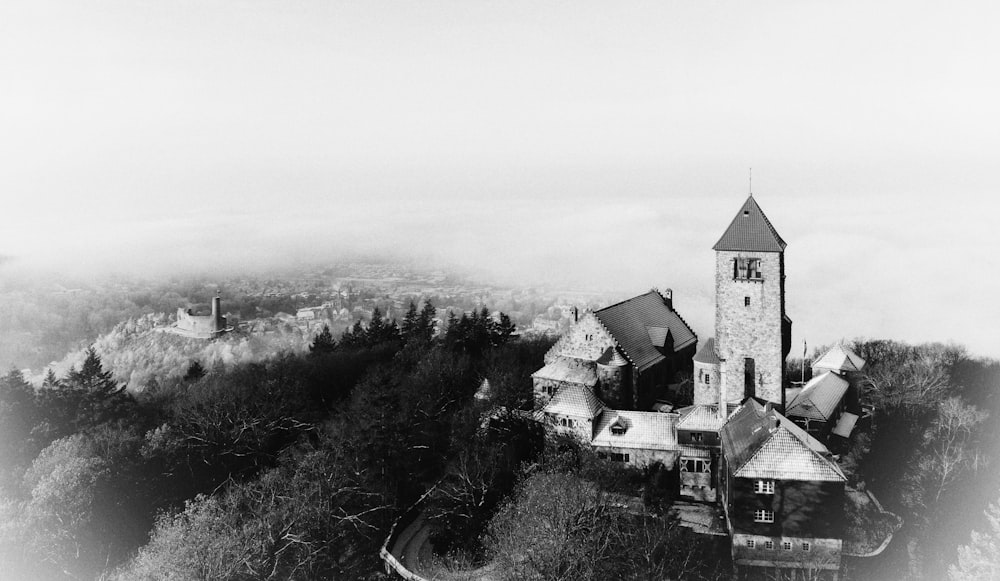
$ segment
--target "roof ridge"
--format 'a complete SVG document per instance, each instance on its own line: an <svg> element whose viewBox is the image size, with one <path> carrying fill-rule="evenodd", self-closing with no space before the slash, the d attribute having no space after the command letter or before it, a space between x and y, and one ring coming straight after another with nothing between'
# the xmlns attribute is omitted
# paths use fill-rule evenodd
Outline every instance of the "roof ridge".
<svg viewBox="0 0 1000 581"><path fill-rule="evenodd" d="M645 295L654 293L659 294L654 290L652 289L647 292L624 299L616 303L611 304L596 310L597 311L592 311L595 315L599 312L610 309L628 302Z"/></svg>

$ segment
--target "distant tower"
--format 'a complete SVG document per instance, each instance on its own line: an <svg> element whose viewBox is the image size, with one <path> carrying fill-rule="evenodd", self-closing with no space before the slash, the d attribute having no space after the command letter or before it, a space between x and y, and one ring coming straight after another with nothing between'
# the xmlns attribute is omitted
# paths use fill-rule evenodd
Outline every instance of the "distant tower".
<svg viewBox="0 0 1000 581"><path fill-rule="evenodd" d="M751 194L720 239L713 248L716 252L716 350L721 361L722 392L734 399L740 394L771 403L783 410L784 361L791 347L791 321L785 314L784 242L760 208Z"/></svg>

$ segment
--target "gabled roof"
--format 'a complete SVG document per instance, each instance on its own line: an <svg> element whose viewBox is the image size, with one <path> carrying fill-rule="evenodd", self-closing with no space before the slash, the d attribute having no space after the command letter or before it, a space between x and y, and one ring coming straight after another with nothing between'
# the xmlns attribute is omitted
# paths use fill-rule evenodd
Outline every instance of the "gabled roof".
<svg viewBox="0 0 1000 581"><path fill-rule="evenodd" d="M733 415L720 431L723 452L730 470L735 477L789 480L822 481L846 481L845 477L836 464L828 458L829 452L824 445L773 409L766 409L753 399L748 399Z"/></svg>
<svg viewBox="0 0 1000 581"><path fill-rule="evenodd" d="M866 361L842 344L837 344L821 357L813 364L813 368L818 369L824 369L836 371L860 371L864 368Z"/></svg>
<svg viewBox="0 0 1000 581"><path fill-rule="evenodd" d="M712 249L719 251L748 251L781 252L785 249L786 244L757 204L752 195L750 195L725 232Z"/></svg>
<svg viewBox="0 0 1000 581"><path fill-rule="evenodd" d="M594 314L610 333L625 354L636 366L641 371L661 361L665 357L654 345L653 339L659 338L660 331L650 331L650 329L660 328L669 331L674 343L674 351L679 350L697 341L694 332L680 316L666 304L662 296L654 290L594 312Z"/></svg>
<svg viewBox="0 0 1000 581"><path fill-rule="evenodd" d="M560 388L543 409L544 413L581 417L592 419L603 412L605 407L595 395L591 389L580 385L567 385Z"/></svg>
<svg viewBox="0 0 1000 581"><path fill-rule="evenodd" d="M674 427L676 416L670 413L610 410L600 416L592 443L593 446L656 450L679 450L676 440ZM616 423L626 426L625 433L618 435L612 434L610 427Z"/></svg>
<svg viewBox="0 0 1000 581"><path fill-rule="evenodd" d="M715 350L714 338L708 338L692 359L696 362L706 364L720 364L721 362Z"/></svg>
<svg viewBox="0 0 1000 581"><path fill-rule="evenodd" d="M680 417L676 428L686 430L711 431L717 431L724 425L728 418L737 408L738 404L727 404L727 412L724 418L719 418L719 408L717 404L703 404L699 405L694 405L676 410Z"/></svg>
<svg viewBox="0 0 1000 581"><path fill-rule="evenodd" d="M555 360L532 374L533 378L545 379L568 383L574 383L589 386L596 386L598 379L592 363L565 357L557 357Z"/></svg>
<svg viewBox="0 0 1000 581"><path fill-rule="evenodd" d="M824 421L829 421L833 413L843 398L849 386L848 382L834 373L828 371L811 379L789 404L786 410L786 415L790 417L799 417Z"/></svg>

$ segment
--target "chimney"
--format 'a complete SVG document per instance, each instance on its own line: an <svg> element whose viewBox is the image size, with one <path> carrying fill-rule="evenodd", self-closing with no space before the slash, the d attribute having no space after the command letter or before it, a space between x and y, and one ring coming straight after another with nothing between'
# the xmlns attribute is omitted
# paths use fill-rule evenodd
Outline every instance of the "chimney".
<svg viewBox="0 0 1000 581"><path fill-rule="evenodd" d="M668 288L661 293L664 301L666 305L669 309L673 310L672 299L672 289Z"/></svg>

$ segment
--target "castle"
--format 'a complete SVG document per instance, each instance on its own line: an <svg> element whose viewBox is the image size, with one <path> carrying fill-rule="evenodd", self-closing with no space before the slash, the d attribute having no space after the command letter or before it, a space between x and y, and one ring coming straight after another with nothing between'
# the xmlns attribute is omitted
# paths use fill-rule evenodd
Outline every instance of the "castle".
<svg viewBox="0 0 1000 581"><path fill-rule="evenodd" d="M218 294L212 299L210 315L196 315L189 309L178 308L176 324L171 328L174 333L191 338L206 339L216 338L226 332L231 331L232 327L227 327L227 318L221 314L221 298Z"/></svg>
<svg viewBox="0 0 1000 581"><path fill-rule="evenodd" d="M815 362L813 380L794 389L786 385L784 361L790 351L792 323L785 310L785 243L751 194L715 245L715 335L697 349L697 336L674 309L673 292L655 290L600 310L585 312L545 356L545 366L533 375L535 405L551 430L573 434L591 445L601 457L639 467L657 462L678 473L680 497L717 506L726 524L734 565L827 570L835 577L840 567L844 533L843 513L846 478L827 447L828 438L848 438L860 414L855 378L866 362L840 345ZM692 374L692 405L674 410L662 403L679 372Z"/></svg>

